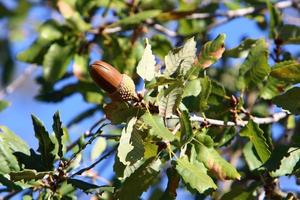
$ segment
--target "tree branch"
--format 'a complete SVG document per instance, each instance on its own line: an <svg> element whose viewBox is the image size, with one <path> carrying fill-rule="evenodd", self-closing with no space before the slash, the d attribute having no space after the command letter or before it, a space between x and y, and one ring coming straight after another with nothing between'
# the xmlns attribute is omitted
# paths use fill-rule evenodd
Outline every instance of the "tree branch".
<svg viewBox="0 0 300 200"><path fill-rule="evenodd" d="M115 147L114 147L104 155L101 157L96 161L89 166L78 171L71 175L70 178L71 178L77 175L81 175L84 172L89 170L93 168L99 163L103 160L107 158L109 156L115 151L116 151L117 147L116 145Z"/></svg>
<svg viewBox="0 0 300 200"><path fill-rule="evenodd" d="M195 115L194 115L190 117L191 122L192 121L201 122L207 122L212 125L227 126L239 126L243 127L247 125L248 121L238 120L240 121L235 122L229 121L225 121L213 119L205 118ZM260 124L268 124L277 122L282 119L288 116L289 113L285 111L284 111L273 114L272 116L263 118L255 117L251 117L251 118L255 123Z"/></svg>
<svg viewBox="0 0 300 200"><path fill-rule="evenodd" d="M2 99L6 96L14 92L18 87L22 85L22 84L29 76L34 70L36 67L36 65L30 65L24 70L25 71L21 74L7 86L3 89L0 92L0 99Z"/></svg>

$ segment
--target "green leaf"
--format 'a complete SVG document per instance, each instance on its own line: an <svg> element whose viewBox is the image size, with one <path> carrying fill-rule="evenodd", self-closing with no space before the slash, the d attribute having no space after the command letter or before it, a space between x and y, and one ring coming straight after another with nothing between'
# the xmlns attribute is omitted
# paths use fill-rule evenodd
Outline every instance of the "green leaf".
<svg viewBox="0 0 300 200"><path fill-rule="evenodd" d="M189 117L189 113L187 111L183 111L180 116L180 125L181 139L181 143L183 144L188 142L192 139L193 135L193 133L191 123Z"/></svg>
<svg viewBox="0 0 300 200"><path fill-rule="evenodd" d="M139 160L143 158L144 152L143 142L140 135L134 127L137 121L137 118L133 117L128 123L126 127L123 128L118 149L118 157L121 162L125 165L131 165Z"/></svg>
<svg viewBox="0 0 300 200"><path fill-rule="evenodd" d="M142 165L132 174L123 182L122 186L118 192L117 193L117 197L116 199L122 200L126 200L130 199L132 200L136 200L140 199L141 194L151 185L152 185L158 176L159 174L161 162L158 158L158 160L153 159L149 159Z"/></svg>
<svg viewBox="0 0 300 200"><path fill-rule="evenodd" d="M173 89L171 87L167 89L162 91L162 96L160 100L159 101L159 113L162 117L166 118L171 116L178 106L180 102L182 93L183 92L182 88L178 87ZM169 90L168 89L172 89L169 93Z"/></svg>
<svg viewBox="0 0 300 200"><path fill-rule="evenodd" d="M106 149L107 145L106 139L102 137L99 137L96 141L91 151L91 161L93 161L99 157L104 151Z"/></svg>
<svg viewBox="0 0 300 200"><path fill-rule="evenodd" d="M23 189L22 186L19 185L10 180L6 177L4 175L0 174L0 185L3 186L7 186L5 187L9 190L7 191L21 191Z"/></svg>
<svg viewBox="0 0 300 200"><path fill-rule="evenodd" d="M52 127L55 134L55 136L58 142L58 153L59 157L63 157L63 147L62 138L64 134L64 132L62 126L62 122L61 122L59 113L58 111L54 114L53 119L53 123Z"/></svg>
<svg viewBox="0 0 300 200"><path fill-rule="evenodd" d="M246 187L244 187L239 185L235 186L228 192L223 195L220 200L251 200L255 199L254 194L255 189L258 187L258 184L255 182Z"/></svg>
<svg viewBox="0 0 300 200"><path fill-rule="evenodd" d="M204 162L203 163L209 170L211 172L220 180L237 179L239 180L241 176L240 175L234 167L223 158L222 157L214 148L209 148L204 145L200 143L196 143L195 146L196 152L198 153L197 158L200 162Z"/></svg>
<svg viewBox="0 0 300 200"><path fill-rule="evenodd" d="M10 104L8 101L0 100L0 112L1 112L7 108Z"/></svg>
<svg viewBox="0 0 300 200"><path fill-rule="evenodd" d="M144 159L140 160L139 160L131 165L125 165L119 161L118 155L116 155L115 158L115 162L113 168L116 175L120 180L124 180L132 174L145 162Z"/></svg>
<svg viewBox="0 0 300 200"><path fill-rule="evenodd" d="M156 72L156 63L154 55L152 53L151 46L149 43L148 39L146 39L146 46L142 57L138 64L137 68L137 72L140 77L147 81L151 81L155 76Z"/></svg>
<svg viewBox="0 0 300 200"><path fill-rule="evenodd" d="M21 139L21 138L6 127L4 126L0 126L0 140L4 143L14 152L21 152L28 155L30 154L29 151L29 147L25 141Z"/></svg>
<svg viewBox="0 0 300 200"><path fill-rule="evenodd" d="M54 41L59 39L62 38L63 34L59 24L55 21L53 20L49 20L45 22L39 27L39 31L40 39L48 41Z"/></svg>
<svg viewBox="0 0 300 200"><path fill-rule="evenodd" d="M216 140L216 138L213 139L216 141L218 141L217 144L218 147L225 146L229 144L233 139L237 133L235 127L232 127L225 129L223 134L222 134L220 139L218 140Z"/></svg>
<svg viewBox="0 0 300 200"><path fill-rule="evenodd" d="M125 18L121 19L115 23L114 23L109 27L124 26L130 26L137 25L148 19L154 18L154 17L158 16L161 12L161 10L146 10L130 16Z"/></svg>
<svg viewBox="0 0 300 200"><path fill-rule="evenodd" d="M246 57L247 54L249 50L250 49L254 46L257 40L248 38L241 42L237 47L230 49L226 50L224 53L225 56L234 57L232 58Z"/></svg>
<svg viewBox="0 0 300 200"><path fill-rule="evenodd" d="M101 194L106 191L112 193L114 192L114 187L106 186L101 186L93 184L77 179L75 179L71 178L67 180L67 183L71 184L76 188L80 189L85 192L88 193L96 193Z"/></svg>
<svg viewBox="0 0 300 200"><path fill-rule="evenodd" d="M291 147L290 149L289 147L287 154L282 158L280 162L279 167L277 170L271 172L271 176L273 177L277 177L289 175L293 175L292 174L295 169L295 166L299 163L300 159L300 149L298 148Z"/></svg>
<svg viewBox="0 0 300 200"><path fill-rule="evenodd" d="M179 174L182 178L184 182L190 186L191 188L196 189L199 193L203 193L208 190L211 189L216 189L217 187L211 178L207 175L205 166L204 165L199 163L198 165L191 163L186 156L179 158L176 160L177 166L176 164L176 169Z"/></svg>
<svg viewBox="0 0 300 200"><path fill-rule="evenodd" d="M279 34L278 38L285 44L300 44L300 27L295 25L287 24L282 26L279 32Z"/></svg>
<svg viewBox="0 0 300 200"><path fill-rule="evenodd" d="M12 171L19 171L20 169L18 162L16 158L13 154L12 150L10 148L6 143L2 142L1 141L0 150L0 173L6 174Z"/></svg>
<svg viewBox="0 0 300 200"><path fill-rule="evenodd" d="M47 168L45 169L52 170L55 157L55 156L52 151L54 150L55 146L53 142L51 140L48 133L45 128L43 124L38 118L33 115L31 115L35 133L35 137L37 138L39 142L39 146L38 150L41 154L43 165Z"/></svg>
<svg viewBox="0 0 300 200"><path fill-rule="evenodd" d="M284 81L278 79L271 76L270 75L266 81L266 83L260 91L260 96L264 99L269 100L283 92L287 90L290 86L290 84Z"/></svg>
<svg viewBox="0 0 300 200"><path fill-rule="evenodd" d="M167 56L165 56L165 62L166 68L164 72L165 75L169 76L173 74L180 66L180 69L183 73L184 74L190 69L195 61L196 53L196 43L192 37L191 39L187 40L183 47L178 48L169 52Z"/></svg>
<svg viewBox="0 0 300 200"><path fill-rule="evenodd" d="M162 118L156 115L153 115L148 112L146 112L142 117L142 119L144 122L146 124L150 126L151 126L150 133L150 134L158 137L168 141L172 141L175 140L175 136L165 127L163 123Z"/></svg>
<svg viewBox="0 0 300 200"><path fill-rule="evenodd" d="M252 171L259 168L261 165L262 167L262 163L256 155L253 148L254 148L252 143L250 142L249 142L244 146L243 150L243 154L245 158L247 164L250 170Z"/></svg>
<svg viewBox="0 0 300 200"><path fill-rule="evenodd" d="M267 5L270 15L270 28L269 37L274 39L275 38L277 37L278 33L278 28L282 25L282 21L281 17L280 12L270 1L271 0L268 0L266 1Z"/></svg>
<svg viewBox="0 0 300 200"><path fill-rule="evenodd" d="M261 161L264 163L269 159L271 153L271 149L267 142L266 138L264 136L263 132L256 123L251 120L250 120L246 126L241 129L240 134L241 136L246 137L247 137L254 146L255 149Z"/></svg>
<svg viewBox="0 0 300 200"><path fill-rule="evenodd" d="M200 93L198 103L199 101L199 107L201 111L203 111L207 109L208 109L208 99L211 93L212 89L212 85L211 81L208 76L204 76L206 77L200 79L201 85L201 91Z"/></svg>
<svg viewBox="0 0 300 200"><path fill-rule="evenodd" d="M257 40L254 47L252 47L246 59L242 65L239 72L240 80L244 85L242 87L243 89L250 86L254 86L261 82L268 75L270 71L270 68L268 64L268 49L265 40L261 39Z"/></svg>
<svg viewBox="0 0 300 200"><path fill-rule="evenodd" d="M11 172L9 173L10 177L10 180L16 181L25 180L23 181L28 181L34 179L34 180L41 179L46 175L52 172L38 172L35 170L29 169L25 169L25 170L17 172Z"/></svg>
<svg viewBox="0 0 300 200"><path fill-rule="evenodd" d="M225 34L220 34L212 41L210 41L204 44L204 45L202 48L198 58L198 63L203 69L207 68L213 64L222 57L222 55L225 50L224 43L226 36Z"/></svg>
<svg viewBox="0 0 300 200"><path fill-rule="evenodd" d="M167 53L168 53L171 48L172 50L172 45L166 36L165 36L161 34L156 34L151 37L152 50L156 56L158 56L162 61L164 57Z"/></svg>
<svg viewBox="0 0 300 200"><path fill-rule="evenodd" d="M201 91L201 80L202 79L198 78L187 82L184 89L183 93L182 98L190 96L196 96L194 97L198 96Z"/></svg>
<svg viewBox="0 0 300 200"><path fill-rule="evenodd" d="M146 88L149 89L153 89L159 86L170 84L171 86L171 84L175 84L179 81L173 78L169 78L162 76L158 76L160 77L155 77L155 79L148 83L146 83Z"/></svg>
<svg viewBox="0 0 300 200"><path fill-rule="evenodd" d="M113 124L119 124L125 122L127 122L132 116L136 116L137 117L143 114L144 112L144 110L142 110L125 102L121 102L113 101L112 102L106 105L105 104L104 111L105 112L107 119L109 119L112 123ZM119 114L122 113L122 115Z"/></svg>
<svg viewBox="0 0 300 200"><path fill-rule="evenodd" d="M300 63L299 63L295 60L291 60L289 61L285 61L277 63L274 65L270 73L270 75L278 79L286 82L287 83L299 83L300 81Z"/></svg>
<svg viewBox="0 0 300 200"><path fill-rule="evenodd" d="M17 55L17 59L23 62L39 64L39 65L43 63L44 56L48 50L51 44L51 42L47 40L39 39L38 39L27 49L24 51L23 51Z"/></svg>
<svg viewBox="0 0 300 200"><path fill-rule="evenodd" d="M51 45L49 49L45 55L43 62L43 66L44 72L43 70L43 75L46 81L52 83L56 81L62 77L65 73L67 69L67 65L69 64L70 58L70 54L72 50L72 46L71 45L63 46L57 43L55 43Z"/></svg>
<svg viewBox="0 0 300 200"><path fill-rule="evenodd" d="M288 110L294 114L300 114L300 103L299 99L300 95L300 87L295 87L289 90L285 93L281 95L274 97L272 101L273 101L273 103L282 108Z"/></svg>

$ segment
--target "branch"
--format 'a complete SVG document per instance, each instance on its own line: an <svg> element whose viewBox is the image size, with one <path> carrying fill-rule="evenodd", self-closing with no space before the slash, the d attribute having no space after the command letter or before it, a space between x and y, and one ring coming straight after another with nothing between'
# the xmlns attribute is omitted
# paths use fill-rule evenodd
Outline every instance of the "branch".
<svg viewBox="0 0 300 200"><path fill-rule="evenodd" d="M70 178L71 178L77 175L81 175L84 172L89 170L93 168L99 163L103 160L107 158L109 156L115 151L116 151L117 147L118 146L116 146L111 149L111 150L101 157L96 161L89 166L78 171L71 175Z"/></svg>
<svg viewBox="0 0 300 200"><path fill-rule="evenodd" d="M225 121L213 119L204 118L199 116L194 115L190 117L191 122L192 121L203 122L208 122L209 124L223 126L239 126L243 127L247 125L248 121L238 120L240 121L235 122L229 121ZM285 117L290 113L283 111L281 112L276 113L269 117L261 118L257 117L253 117L251 118L255 123L260 124L268 124L277 122Z"/></svg>
<svg viewBox="0 0 300 200"><path fill-rule="evenodd" d="M2 99L6 96L14 92L18 87L22 85L22 84L29 76L34 70L36 67L36 65L29 65L24 71L23 73L19 75L16 79L3 89L0 92L0 99Z"/></svg>

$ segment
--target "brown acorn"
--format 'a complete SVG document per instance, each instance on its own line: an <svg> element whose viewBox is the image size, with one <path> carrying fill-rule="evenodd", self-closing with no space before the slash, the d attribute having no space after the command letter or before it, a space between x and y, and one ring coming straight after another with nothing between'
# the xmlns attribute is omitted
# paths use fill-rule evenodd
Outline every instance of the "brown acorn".
<svg viewBox="0 0 300 200"><path fill-rule="evenodd" d="M130 77L125 74L121 74L119 71L109 64L105 62L101 61L95 61L90 67L90 73L92 78L96 83L97 85L108 93L112 100L123 101L134 100L138 99L137 95L135 91L135 85L133 81Z"/></svg>

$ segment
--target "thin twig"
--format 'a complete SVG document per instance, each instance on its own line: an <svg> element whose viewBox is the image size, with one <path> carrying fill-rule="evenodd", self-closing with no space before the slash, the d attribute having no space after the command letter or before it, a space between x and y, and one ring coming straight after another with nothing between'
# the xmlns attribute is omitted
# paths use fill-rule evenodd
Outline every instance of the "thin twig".
<svg viewBox="0 0 300 200"><path fill-rule="evenodd" d="M101 157L96 161L89 166L78 171L71 175L70 178L71 178L77 175L81 175L84 172L89 170L93 168L99 163L103 160L107 158L109 156L115 151L116 151L117 147L118 146L116 146L111 149L111 150Z"/></svg>
<svg viewBox="0 0 300 200"><path fill-rule="evenodd" d="M239 120L236 122L229 121L225 121L213 119L205 118L195 115L194 115L190 117L191 122L192 121L201 122L207 122L212 125L227 126L239 126L243 127L247 125L248 121ZM253 117L251 118L255 123L260 124L268 124L278 122L279 120L284 118L288 116L289 113L285 111L280 112L276 113L269 117L261 118L257 117Z"/></svg>
<svg viewBox="0 0 300 200"><path fill-rule="evenodd" d="M36 67L36 65L29 65L24 71L23 73L19 75L16 79L3 89L0 92L0 99L2 99L6 96L14 92L18 87L22 85L22 84L30 75L34 70Z"/></svg>

